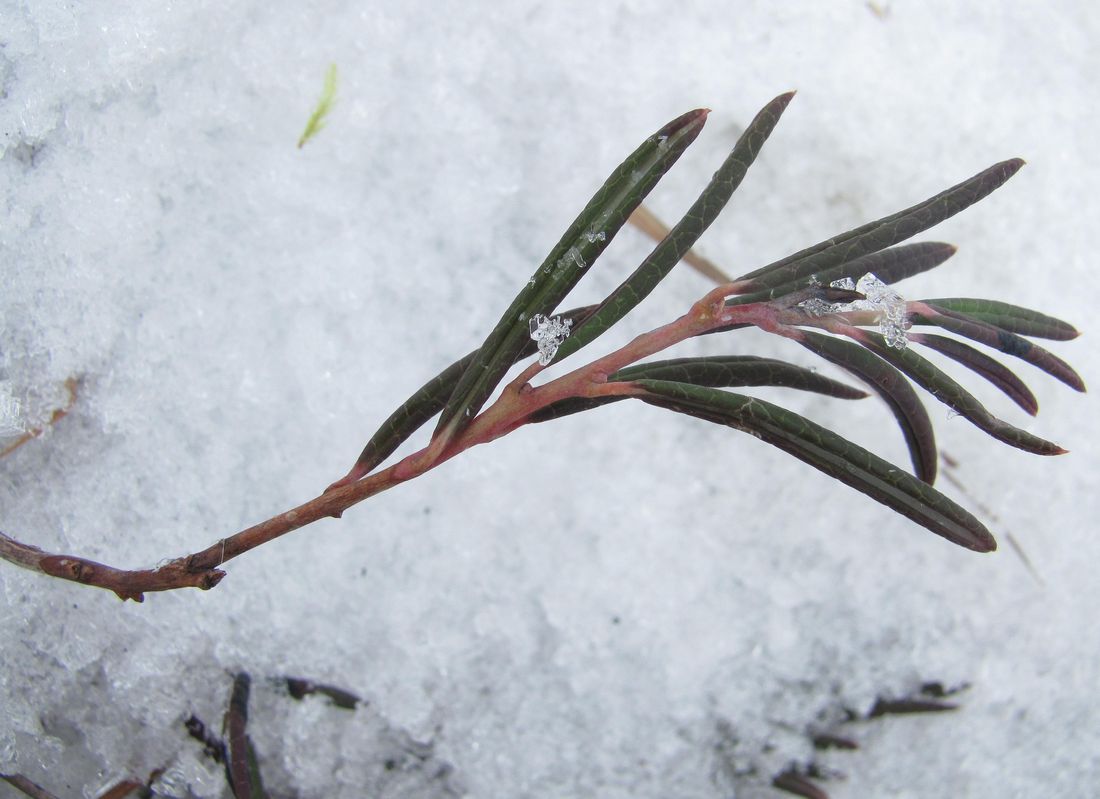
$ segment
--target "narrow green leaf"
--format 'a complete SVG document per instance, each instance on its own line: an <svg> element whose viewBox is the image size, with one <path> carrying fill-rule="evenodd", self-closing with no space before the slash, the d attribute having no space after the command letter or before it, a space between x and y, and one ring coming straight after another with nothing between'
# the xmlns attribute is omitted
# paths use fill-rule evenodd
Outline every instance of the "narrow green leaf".
<svg viewBox="0 0 1100 799"><path fill-rule="evenodd" d="M1024 162L1020 159L1012 159L997 164L917 205L827 240L747 274L740 279L749 282L744 291L755 293L780 287L793 282L808 281L812 276L899 243L947 219L990 194L1017 172ZM748 298L738 297L730 304L743 304Z"/></svg>
<svg viewBox="0 0 1100 799"><path fill-rule="evenodd" d="M775 446L874 499L951 542L975 551L987 552L996 549L996 542L988 531L976 518L926 483L850 441L799 415L762 400L715 389L672 382L641 380L635 384L649 392L644 401L683 413L745 431Z"/></svg>
<svg viewBox="0 0 1100 799"><path fill-rule="evenodd" d="M957 252L957 246L942 242L920 242L891 248L858 259L843 270L842 277L851 277L856 280L869 272L874 274L884 283L893 284L938 267Z"/></svg>
<svg viewBox="0 0 1100 799"><path fill-rule="evenodd" d="M753 356L710 356L673 359L628 367L612 375L609 379L615 381L631 381L641 379L651 379L671 381L711 387L760 386L794 388L843 399L861 399L867 397L866 393L809 369L776 359Z"/></svg>
<svg viewBox="0 0 1100 799"><path fill-rule="evenodd" d="M1065 450L1053 443L1029 433L993 416L980 402L955 381L910 347L900 350L886 344L885 339L881 335L864 330L858 330L858 341L895 366L953 410L993 437L1010 445L1036 454L1047 455L1064 454Z"/></svg>
<svg viewBox="0 0 1100 799"><path fill-rule="evenodd" d="M658 379L712 387L766 386L798 389L843 399L861 399L868 395L864 392L805 368L779 360L752 356L710 356L657 361L629 367L611 375L608 382L631 381L641 379ZM593 399L572 398L549 405L530 417L531 422L544 422L620 400L627 397L605 397Z"/></svg>
<svg viewBox="0 0 1100 799"><path fill-rule="evenodd" d="M916 476L930 484L934 483L937 469L937 452L934 430L926 409L912 386L898 370L880 358L854 343L812 331L802 330L798 342L816 354L854 374L873 388L887 404L894 416L904 436Z"/></svg>
<svg viewBox="0 0 1100 799"><path fill-rule="evenodd" d="M892 284L937 267L953 255L957 249L954 245L938 242L921 242L894 247L868 254L813 275L811 279L824 286L845 278L850 278L856 281L867 273L872 273L886 284ZM738 304L759 301L768 301L806 288L806 280L798 279L779 286L739 297Z"/></svg>
<svg viewBox="0 0 1100 799"><path fill-rule="evenodd" d="M707 110L696 110L677 118L650 137L616 169L580 214L500 319L459 381L442 414L436 433L449 437L465 426L477 413L529 340L529 321L537 314L549 315L587 271L587 267L599 257L638 205L698 135L706 119Z"/></svg>
<svg viewBox="0 0 1100 799"><path fill-rule="evenodd" d="M609 329L645 298L686 254L722 211L745 176L794 94L790 92L775 98L759 112L738 140L730 154L702 193L685 215L633 273L602 302L599 309L588 321L575 330L559 347L554 362L558 362L590 343Z"/></svg>
<svg viewBox="0 0 1100 799"><path fill-rule="evenodd" d="M997 301L972 298L942 298L926 300L929 305L980 321L1020 335L1056 340L1070 340L1076 338L1080 333L1069 323L1033 310Z"/></svg>
<svg viewBox="0 0 1100 799"><path fill-rule="evenodd" d="M426 383L415 392L384 421L368 442L349 474L335 485L339 485L360 479L384 461L419 428L443 409L461 377L473 362L477 354L475 350L452 364ZM594 311L595 305L567 310L562 314L579 324ZM529 339L517 355L517 361L530 356L536 351L536 344Z"/></svg>
<svg viewBox="0 0 1100 799"><path fill-rule="evenodd" d="M418 389L384 421L365 446L352 471L345 480L351 482L367 474L384 461L419 428L442 411L459 380L473 362L478 352L474 351L453 363Z"/></svg>
<svg viewBox="0 0 1100 799"><path fill-rule="evenodd" d="M1025 383L1004 365L982 352L960 341L946 337L933 334L909 333L910 340L928 347L962 364L986 379L1002 391L1026 412L1035 417L1038 411L1038 403L1034 395Z"/></svg>
<svg viewBox="0 0 1100 799"><path fill-rule="evenodd" d="M645 234L653 241L658 243L666 237L671 231L658 217L643 204L632 215L630 220L631 224ZM713 262L699 254L693 248L684 254L682 261L719 286L731 282L732 278Z"/></svg>
<svg viewBox="0 0 1100 799"><path fill-rule="evenodd" d="M1082 379L1071 366L1044 348L1014 333L983 321L925 302L935 313L931 314L912 314L913 323L929 323L1028 362L1079 392L1086 390Z"/></svg>

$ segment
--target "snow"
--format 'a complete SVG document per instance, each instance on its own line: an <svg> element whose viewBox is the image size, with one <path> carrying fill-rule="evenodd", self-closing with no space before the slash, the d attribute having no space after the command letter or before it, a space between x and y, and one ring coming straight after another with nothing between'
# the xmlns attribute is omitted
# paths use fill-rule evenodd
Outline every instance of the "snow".
<svg viewBox="0 0 1100 799"><path fill-rule="evenodd" d="M911 325L907 312L906 300L894 289L880 280L872 273L867 273L860 278L856 285L856 290L865 295L868 307L878 312L880 331L889 346L899 349L904 349L908 342L906 331Z"/></svg>
<svg viewBox="0 0 1100 799"><path fill-rule="evenodd" d="M848 277L829 282L831 287L862 293L866 298L845 303L830 303L815 296L798 304L811 316L844 313L850 311L870 311L876 313L880 332L886 340L887 345L899 349L904 349L908 343L907 331L911 326L905 298L891 286L885 283L872 273L865 273L857 282Z"/></svg>
<svg viewBox="0 0 1100 799"><path fill-rule="evenodd" d="M1085 328L1082 340L1052 347L1090 379L1100 365L1091 341L1094 297L1063 287L1090 284L1098 170L1093 140L1100 19L1089 3L790 3L526 2L466 5L256 2L83 4L0 0L0 377L25 429L39 428L66 400L65 380L80 378L72 411L0 462L0 530L35 546L137 568L195 550L312 497L347 469L377 425L418 386L479 343L610 170L650 132L691 107L714 108L705 131L652 195L651 208L668 223L689 206L755 111L784 90L799 92L701 251L737 275L851 227L911 205L1005 157L1024 156L1029 166L992 196L926 236L961 246L950 263L899 287L908 297L983 296L1038 308ZM1070 455L1043 459L1003 447L929 402L940 444L960 465L942 488L984 517L1003 544L991 557L964 552L753 438L627 401L514 433L356 507L231 561L215 590L150 594L142 605L0 564L0 773L20 772L61 796L90 795L115 777L168 769L163 795L229 796L223 777L182 727L192 712L218 731L235 671L253 675L249 728L273 796L766 797L771 774L814 757L806 730L932 681L969 685L955 714L883 719L843 727L862 749L819 756L848 777L826 783L830 796L1078 797L1100 782L1097 491L1097 420L1093 401L1020 364L1043 409L1035 421L961 374L995 413L1068 447ZM896 463L907 463L902 439L883 405L782 393L768 398L833 426ZM608 338L616 341L676 318L711 286L687 270L675 273ZM647 254L651 243L624 229L563 308L601 299ZM675 353L748 352L830 369L786 341L738 331L688 344ZM331 683L365 698L355 712L289 698L277 679L290 675ZM307 148L296 147L330 63L340 70L339 101ZM1036 580L1005 540L1011 532L1035 566Z"/></svg>
<svg viewBox="0 0 1100 799"><path fill-rule="evenodd" d="M539 354L539 363L545 366L550 364L562 342L568 337L572 324L572 320L560 317L547 317L541 314L535 314L529 321L530 335L531 339L536 342Z"/></svg>

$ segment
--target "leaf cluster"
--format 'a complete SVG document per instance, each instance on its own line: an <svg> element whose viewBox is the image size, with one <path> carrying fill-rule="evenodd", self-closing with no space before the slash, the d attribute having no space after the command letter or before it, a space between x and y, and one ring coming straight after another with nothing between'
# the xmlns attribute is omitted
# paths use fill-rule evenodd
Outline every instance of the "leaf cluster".
<svg viewBox="0 0 1100 799"><path fill-rule="evenodd" d="M957 362L999 388L1029 415L1039 410L1033 392L1009 367L966 341L1027 362L1080 392L1086 388L1072 367L1030 339L1069 340L1078 334L1070 324L1033 310L993 300L968 298L929 299L906 304L907 324L951 334L911 331L906 337L912 346L894 347L872 328L880 321L874 313L847 311L842 303L865 298L842 282L870 274L889 285L942 265L956 250L941 242L901 243L976 203L1004 184L1024 163L1015 158L994 165L914 206L827 239L720 286L718 310L688 334L724 333L752 325L791 338L816 355L848 371L884 399L903 433L912 461L912 474L823 426L770 402L727 390L747 386L769 386L811 391L842 399L856 399L868 395L799 365L741 354L635 363L594 378L607 381L601 396L577 392L533 408L520 423L545 422L627 398L750 433L887 506L958 545L982 552L996 548L994 538L980 521L935 489L937 453L932 423L914 384L997 440L1030 452L1053 456L1064 449L993 415L969 392L916 350L926 348ZM437 455L464 434L512 367L535 352L527 321L537 314L549 316L593 265L646 196L699 134L708 112L699 109L679 117L650 136L612 173L506 310L483 344L419 388L378 430L343 483L354 482L375 469L420 426L440 415L431 446ZM565 311L574 328L552 357L555 364L583 349L621 320L672 271L726 206L794 95L777 96L757 114L697 200L626 279L599 304ZM533 390L525 380L539 371L537 365L522 375L520 392ZM810 300L832 304L828 313L810 311Z"/></svg>

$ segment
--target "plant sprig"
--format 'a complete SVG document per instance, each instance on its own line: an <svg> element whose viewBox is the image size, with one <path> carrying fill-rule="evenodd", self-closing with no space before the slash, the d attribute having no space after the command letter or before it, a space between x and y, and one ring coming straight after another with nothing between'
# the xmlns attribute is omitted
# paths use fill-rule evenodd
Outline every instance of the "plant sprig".
<svg viewBox="0 0 1100 799"><path fill-rule="evenodd" d="M224 562L323 517L338 517L355 504L433 469L473 446L488 443L527 424L554 420L626 398L750 433L962 547L985 553L997 544L982 522L935 489L937 449L931 422L911 380L996 439L1043 456L1064 453L1061 447L993 416L971 393L915 351L920 346L948 356L998 387L1031 415L1038 411L1034 395L1017 375L991 356L953 337L908 330L911 325L930 325L1026 361L1080 392L1085 384L1067 363L1025 337L1071 340L1078 332L1066 322L1009 303L970 298L906 301L891 285L944 263L956 250L946 243L901 243L973 204L1001 186L1024 164L1019 158L1003 161L913 207L830 238L711 290L680 317L636 337L624 346L539 386L532 383L547 364L571 356L621 320L668 275L725 207L793 97L791 92L775 98L759 112L697 200L626 280L600 303L551 317L573 287L586 275L628 218L699 134L708 113L702 109L680 116L648 138L613 172L506 310L481 346L427 382L383 423L348 473L311 501L157 568L128 572L74 556L49 554L0 533L0 557L48 575L109 589L123 598L141 601L145 592L189 587L212 588L224 577ZM793 364L741 354L645 361L692 337L720 333L725 337L748 326L788 338L858 377L886 401L905 437L913 465L912 475L821 425L772 403L725 389L744 386L770 386L810 391L852 400L867 394ZM429 445L381 469L383 463L417 430L436 416L440 417ZM542 357L506 383L508 371L536 351Z"/></svg>

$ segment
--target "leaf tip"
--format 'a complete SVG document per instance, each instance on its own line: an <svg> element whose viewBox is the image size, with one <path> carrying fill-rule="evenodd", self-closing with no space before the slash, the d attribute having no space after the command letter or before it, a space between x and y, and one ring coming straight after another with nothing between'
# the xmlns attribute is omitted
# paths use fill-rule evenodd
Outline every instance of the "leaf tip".
<svg viewBox="0 0 1100 799"><path fill-rule="evenodd" d="M667 135L690 127L696 125L700 126L703 125L712 109L707 108L698 108L685 113L671 122L657 134L658 137Z"/></svg>
<svg viewBox="0 0 1100 799"><path fill-rule="evenodd" d="M795 96L797 90L792 90L781 94L776 97L768 104L766 108L778 114L782 114Z"/></svg>
<svg viewBox="0 0 1100 799"><path fill-rule="evenodd" d="M954 542L972 551L983 554L997 551L998 547L997 541L989 531L983 527L977 530L969 530L970 535L963 540L954 539Z"/></svg>
<svg viewBox="0 0 1100 799"><path fill-rule="evenodd" d="M673 137L684 136L689 145L698 136L706 122L710 112L710 108L697 108L681 115L670 122L655 133L650 140L662 143Z"/></svg>

